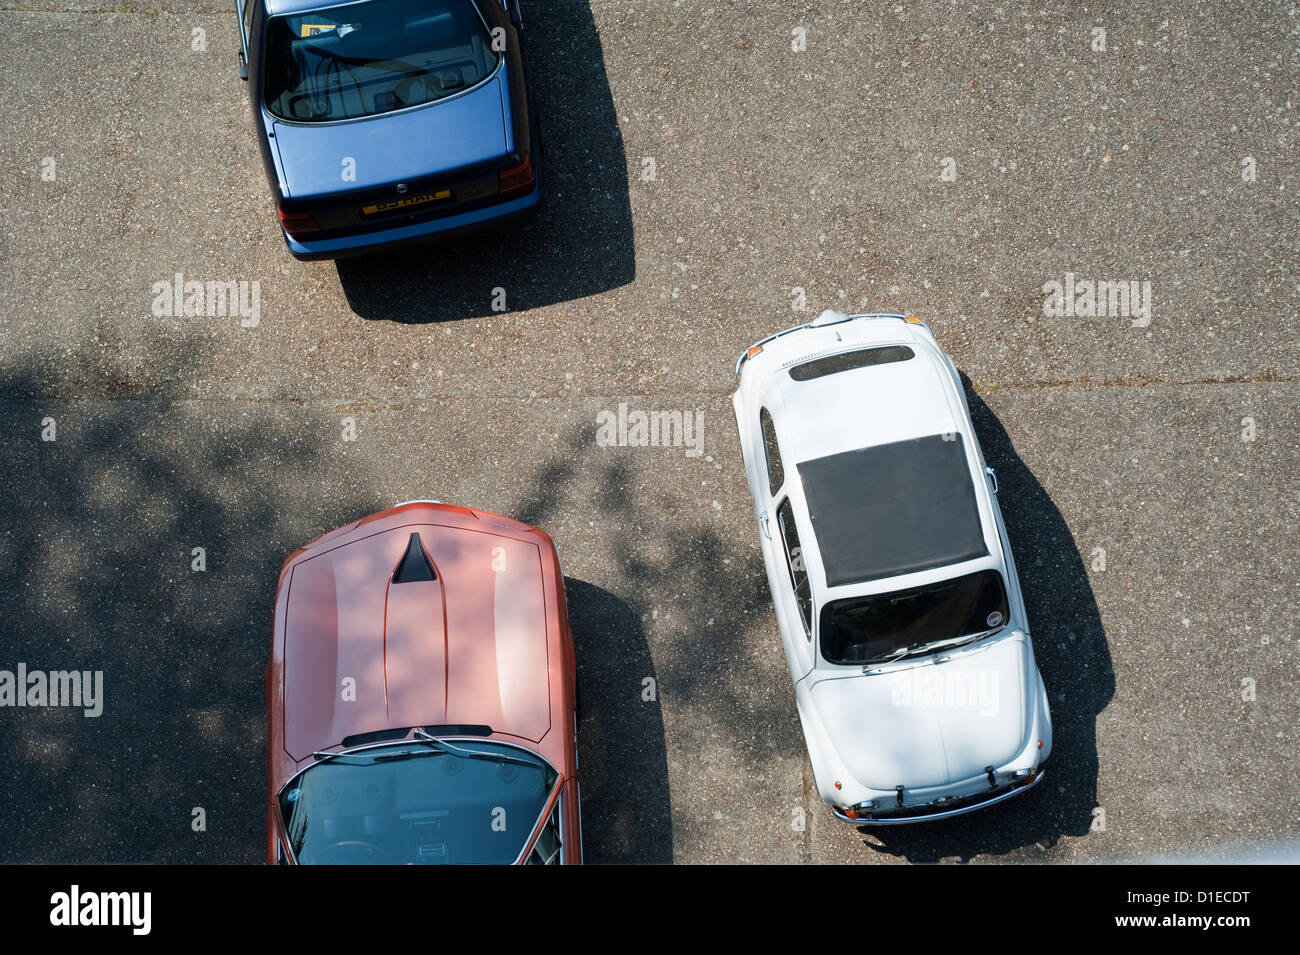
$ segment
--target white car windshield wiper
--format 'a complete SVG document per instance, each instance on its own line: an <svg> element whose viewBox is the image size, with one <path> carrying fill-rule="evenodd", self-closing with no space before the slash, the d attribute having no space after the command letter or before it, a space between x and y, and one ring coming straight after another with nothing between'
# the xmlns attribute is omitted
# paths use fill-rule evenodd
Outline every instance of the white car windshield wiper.
<svg viewBox="0 0 1300 955"><path fill-rule="evenodd" d="M905 646L897 648L889 653L864 661L862 665L864 669L869 669L884 665L900 658L910 653L912 648Z"/></svg>
<svg viewBox="0 0 1300 955"><path fill-rule="evenodd" d="M951 648L982 639L1003 629L1006 624L980 632L932 641L919 645L899 647L887 654L865 661L862 665L866 670L887 664L901 658L919 655L943 648Z"/></svg>
<svg viewBox="0 0 1300 955"><path fill-rule="evenodd" d="M918 654L944 648L953 648L982 639L1003 629L1004 625L980 632L934 641L912 648L908 655Z"/></svg>

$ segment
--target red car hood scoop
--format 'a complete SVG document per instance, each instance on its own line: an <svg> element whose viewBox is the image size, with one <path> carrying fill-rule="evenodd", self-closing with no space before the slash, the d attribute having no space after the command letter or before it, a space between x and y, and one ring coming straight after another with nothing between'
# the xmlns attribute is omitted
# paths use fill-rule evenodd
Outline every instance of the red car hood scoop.
<svg viewBox="0 0 1300 955"><path fill-rule="evenodd" d="M392 583L397 584L431 581L436 580L436 573L431 561L423 547L419 533L412 531L409 537L407 549L393 574Z"/></svg>
<svg viewBox="0 0 1300 955"><path fill-rule="evenodd" d="M298 761L315 751L339 745L345 738L400 727L464 724L487 725L500 732L539 742L550 727L548 648L541 556L535 543L461 528L424 524L390 529L328 551L297 564L290 580L285 634L284 695L285 750Z"/></svg>

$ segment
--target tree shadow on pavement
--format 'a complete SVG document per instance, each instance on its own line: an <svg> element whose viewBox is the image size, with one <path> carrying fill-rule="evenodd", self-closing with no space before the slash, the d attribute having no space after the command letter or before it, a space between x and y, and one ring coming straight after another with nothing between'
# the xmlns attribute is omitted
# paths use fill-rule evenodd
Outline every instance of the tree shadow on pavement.
<svg viewBox="0 0 1300 955"><path fill-rule="evenodd" d="M274 410L182 401L165 394L114 400L45 399L36 366L19 363L0 372L0 427L10 437L1 474L12 506L0 539L0 612L4 669L103 671L102 715L88 718L80 708L1 709L0 760L6 767L8 797L0 803L0 862L87 863L249 863L265 858L265 713L263 683L277 570L304 527L321 527L311 473L324 448L297 419L277 420ZM133 395L130 381L87 370L85 378L112 395ZM354 513L368 504L344 494L330 504L340 513ZM195 356L180 355L163 380L181 380Z"/></svg>
<svg viewBox="0 0 1300 955"><path fill-rule="evenodd" d="M586 854L592 862L672 862L674 825L663 701L678 721L711 745L721 746L756 778L770 771L770 762L798 746L798 726L790 693L766 693L755 687L750 659L755 651L754 628L771 622L765 580L757 557L734 550L715 530L679 515L701 503L671 490L697 484L683 478L701 464L668 460L659 449L596 449L592 433L577 427L526 484L537 494L511 515L555 533L566 556L579 544L565 540L558 528L578 515L599 528L588 544L598 549L597 564L605 572L598 585L569 579L570 615L577 651L581 705L579 739ZM672 776L700 778L699 766L679 759ZM677 751L689 750L694 740L682 736L673 741ZM666 479L663 468L681 468L681 474Z"/></svg>

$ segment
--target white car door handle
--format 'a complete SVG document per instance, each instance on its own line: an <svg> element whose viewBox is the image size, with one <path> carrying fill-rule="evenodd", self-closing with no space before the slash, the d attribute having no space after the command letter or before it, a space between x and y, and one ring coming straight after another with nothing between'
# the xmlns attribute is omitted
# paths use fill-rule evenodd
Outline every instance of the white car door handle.
<svg viewBox="0 0 1300 955"><path fill-rule="evenodd" d="M772 539L770 534L768 513L766 511L761 514L759 519L759 523L762 534L769 540Z"/></svg>

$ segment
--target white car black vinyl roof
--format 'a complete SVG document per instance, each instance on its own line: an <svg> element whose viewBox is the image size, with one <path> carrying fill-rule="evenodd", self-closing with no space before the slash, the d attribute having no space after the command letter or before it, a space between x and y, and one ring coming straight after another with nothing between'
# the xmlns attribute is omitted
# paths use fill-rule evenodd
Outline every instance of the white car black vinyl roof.
<svg viewBox="0 0 1300 955"><path fill-rule="evenodd" d="M797 464L829 587L860 583L972 560L987 553L966 453L961 434L929 436L839 453Z"/></svg>

